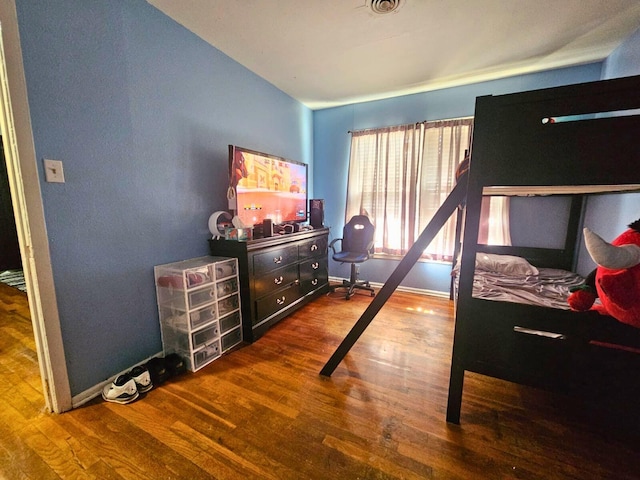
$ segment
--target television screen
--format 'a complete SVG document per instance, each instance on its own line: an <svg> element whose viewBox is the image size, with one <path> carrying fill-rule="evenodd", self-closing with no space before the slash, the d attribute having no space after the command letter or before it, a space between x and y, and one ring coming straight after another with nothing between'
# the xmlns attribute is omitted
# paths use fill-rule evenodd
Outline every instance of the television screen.
<svg viewBox="0 0 640 480"><path fill-rule="evenodd" d="M244 224L249 227L261 223L266 219L270 219L275 224L280 224L296 222L303 222L307 220L307 164L259 152L236 146L230 145L229 150L230 172L230 186L235 189L236 195L237 215Z"/></svg>

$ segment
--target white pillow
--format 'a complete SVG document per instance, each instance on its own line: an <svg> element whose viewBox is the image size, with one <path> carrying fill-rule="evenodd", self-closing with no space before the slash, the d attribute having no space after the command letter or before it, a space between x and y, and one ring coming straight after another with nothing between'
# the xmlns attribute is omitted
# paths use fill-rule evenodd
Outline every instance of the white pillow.
<svg viewBox="0 0 640 480"><path fill-rule="evenodd" d="M516 256L492 254L477 252L475 265L477 269L501 274L511 276L516 276L539 275L538 269L530 264L526 259Z"/></svg>

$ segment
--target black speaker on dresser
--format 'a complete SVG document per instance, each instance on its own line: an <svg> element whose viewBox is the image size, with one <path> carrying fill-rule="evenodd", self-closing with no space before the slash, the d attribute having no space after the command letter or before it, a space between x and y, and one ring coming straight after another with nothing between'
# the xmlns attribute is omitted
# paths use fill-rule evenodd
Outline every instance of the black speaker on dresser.
<svg viewBox="0 0 640 480"><path fill-rule="evenodd" d="M309 199L309 222L312 227L317 228L322 228L324 221L324 199Z"/></svg>
<svg viewBox="0 0 640 480"><path fill-rule="evenodd" d="M262 224L263 232L263 237L272 237L273 235L273 223L271 219L264 219Z"/></svg>

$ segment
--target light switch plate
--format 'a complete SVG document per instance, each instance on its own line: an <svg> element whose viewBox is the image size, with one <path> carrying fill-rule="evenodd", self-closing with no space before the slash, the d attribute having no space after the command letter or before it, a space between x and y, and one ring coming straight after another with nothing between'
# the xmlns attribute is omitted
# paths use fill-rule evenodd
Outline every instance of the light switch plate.
<svg viewBox="0 0 640 480"><path fill-rule="evenodd" d="M62 161L58 160L44 159L45 178L47 182L56 183L65 183L63 167Z"/></svg>

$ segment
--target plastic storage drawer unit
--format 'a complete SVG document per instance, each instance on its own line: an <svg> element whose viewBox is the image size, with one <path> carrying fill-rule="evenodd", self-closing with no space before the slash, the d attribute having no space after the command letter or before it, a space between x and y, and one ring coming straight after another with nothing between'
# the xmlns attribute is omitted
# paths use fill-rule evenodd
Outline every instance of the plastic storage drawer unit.
<svg viewBox="0 0 640 480"><path fill-rule="evenodd" d="M206 256L154 267L154 271L164 354L177 353L185 359L189 370L195 371L210 363L222 354L242 342L242 335L237 258Z"/></svg>

